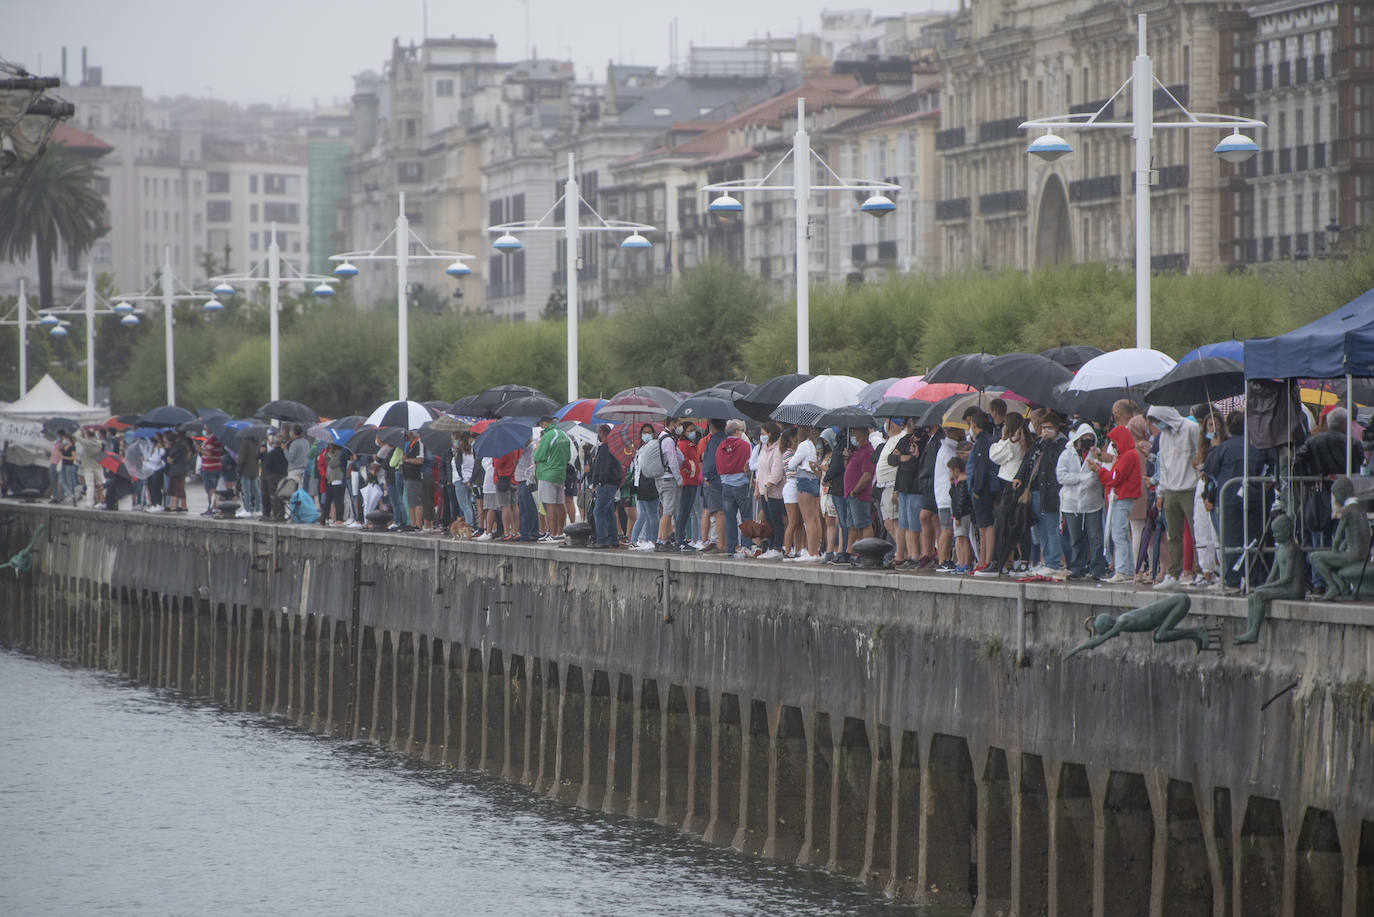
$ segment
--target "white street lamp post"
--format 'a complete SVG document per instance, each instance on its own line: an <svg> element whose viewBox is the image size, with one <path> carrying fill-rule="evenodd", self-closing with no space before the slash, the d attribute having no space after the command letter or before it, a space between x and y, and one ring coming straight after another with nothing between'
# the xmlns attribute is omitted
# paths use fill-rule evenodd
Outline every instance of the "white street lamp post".
<svg viewBox="0 0 1374 917"><path fill-rule="evenodd" d="M118 296L113 311L125 316L124 321L137 314L122 307L134 302L159 302L163 308L164 320L167 405L175 405L174 343L173 329L174 321L173 307L176 302L190 300L205 300L205 294L195 292L184 286L181 293L176 292L177 283L172 270L169 246L164 248L164 263L159 284L160 292L154 293L150 290L135 296ZM208 310L219 308L219 304L212 298L206 305Z"/></svg>
<svg viewBox="0 0 1374 917"><path fill-rule="evenodd" d="M51 310L40 314L39 324L50 327L50 335L61 337L67 336L66 326L70 323L59 316L83 317L86 322L86 403L93 406L95 402L95 377L97 360L95 346L95 320L98 314L111 314L123 317L132 312L132 307L117 308L104 300L97 293L92 267L88 264L83 295L65 307ZM21 341L21 368L26 362L25 343ZM136 319L128 324L138 324Z"/></svg>
<svg viewBox="0 0 1374 917"><path fill-rule="evenodd" d="M797 373L809 373L809 201L811 193L818 191L872 191L861 207L861 211L877 217L885 216L895 210L895 205L883 192L900 190L900 186L891 182L841 178L810 147L808 134L805 128L805 99L797 98L797 129L793 137L793 148L760 180L745 179L712 183L701 188L705 192L720 191L721 195L710 202L707 212L725 214L742 212L743 206L732 196L733 192L761 190L791 190L794 200L795 219L797 324ZM812 184L809 164L813 156L838 184L820 185ZM769 179L790 156L793 163L793 180L790 185L768 184Z"/></svg>
<svg viewBox="0 0 1374 917"><path fill-rule="evenodd" d="M270 400L280 400L280 345L279 322L280 289L283 282L314 284L313 292L319 296L332 296L334 277L301 273L292 262L282 260L276 233L276 223L272 222L270 231L266 257L242 275L220 275L209 279L216 284L212 292L216 298L211 301L217 304L219 296L232 296L235 292L233 284L267 284L269 294ZM284 263L291 276L283 281L281 268ZM268 275L264 278L257 273L265 267Z"/></svg>
<svg viewBox="0 0 1374 917"><path fill-rule="evenodd" d="M579 232L620 232L628 234L621 244L621 248L630 251L651 248L651 243L642 233L658 231L652 226L629 221L605 219L587 202L581 198L575 170L575 155L570 152L567 157L568 175L562 198L537 220L512 222L488 227L488 233L500 233L492 246L498 250L507 253L523 249L523 244L514 234L520 232L561 232L564 236L566 269L567 349L567 402L577 400L579 367L578 362L578 323L579 319L577 247ZM580 204L585 204L598 222L585 226L580 223ZM556 212L561 202L564 212L563 226L547 221Z"/></svg>
<svg viewBox="0 0 1374 917"><path fill-rule="evenodd" d="M1227 162L1242 163L1260 149L1253 140L1239 133L1240 128L1264 128L1265 122L1242 117L1208 113L1198 115L1190 112L1154 77L1151 58L1146 54L1146 15L1139 13L1138 18L1138 53L1133 62L1132 74L1097 112L1028 120L1020 125L1021 129L1045 128L1047 133L1031 142L1027 151L1050 163L1073 150L1070 145L1052 131L1070 129L1131 128L1134 141L1136 319L1136 347L1149 349L1151 345L1151 304L1150 299L1151 257L1150 211L1151 157L1150 145L1155 128L1214 128L1232 129L1234 133L1222 139L1213 150ZM1099 116L1128 86L1132 87L1132 118L1131 122L1099 121ZM1184 115L1185 121L1154 121L1154 89L1158 84Z"/></svg>
<svg viewBox="0 0 1374 917"><path fill-rule="evenodd" d="M329 260L339 263L333 273L338 278L356 277L358 270L352 262L365 261L392 261L397 271L398 326L398 400L408 400L408 264L412 261L451 261L446 273L457 278L472 273L463 261L475 258L467 253L433 250L411 231L405 213L405 193L398 194L398 213L393 231L372 249L331 255ZM381 250L394 237L395 243L395 254L382 254ZM423 251L419 254L410 254L411 242Z"/></svg>

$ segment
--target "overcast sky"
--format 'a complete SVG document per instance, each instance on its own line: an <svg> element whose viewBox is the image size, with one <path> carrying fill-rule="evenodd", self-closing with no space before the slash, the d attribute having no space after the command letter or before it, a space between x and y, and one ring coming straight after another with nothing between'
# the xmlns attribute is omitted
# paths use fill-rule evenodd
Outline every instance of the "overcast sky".
<svg viewBox="0 0 1374 917"><path fill-rule="evenodd" d="M352 75L366 69L380 70L395 36L405 43L422 37L424 0L127 0L0 0L0 57L44 75L59 75L61 47L68 47L68 81L79 82L81 46L87 46L89 64L102 67L106 84L141 85L148 96L184 94L305 107L345 100L352 94ZM481 3L428 0L428 35L438 37L495 37L501 60L525 58L531 44L540 56L575 60L579 78L603 74L607 60L662 66L669 62L669 20L677 16L680 54L691 45L734 45L765 34L788 35L818 29L821 9L870 8L876 15L951 9L959 0L876 0L872 4L794 0L694 0L680 5L641 0L501 0Z"/></svg>

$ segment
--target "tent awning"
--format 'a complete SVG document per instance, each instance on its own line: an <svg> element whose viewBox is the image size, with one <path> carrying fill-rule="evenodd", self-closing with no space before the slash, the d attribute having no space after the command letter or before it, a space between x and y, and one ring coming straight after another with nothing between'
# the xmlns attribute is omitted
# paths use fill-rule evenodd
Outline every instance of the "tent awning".
<svg viewBox="0 0 1374 917"><path fill-rule="evenodd" d="M1350 375L1363 377L1374 376L1374 288L1333 312L1283 335L1244 341L1244 360L1245 378L1334 378Z"/></svg>

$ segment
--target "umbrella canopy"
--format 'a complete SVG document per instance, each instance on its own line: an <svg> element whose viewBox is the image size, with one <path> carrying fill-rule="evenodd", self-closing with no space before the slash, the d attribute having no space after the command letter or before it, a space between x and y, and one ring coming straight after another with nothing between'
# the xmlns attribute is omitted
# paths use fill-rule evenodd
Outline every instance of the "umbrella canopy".
<svg viewBox="0 0 1374 917"><path fill-rule="evenodd" d="M600 408L598 413L601 418L609 422L639 423L646 422L663 421L668 413L667 408L658 402L646 397L636 396L617 396Z"/></svg>
<svg viewBox="0 0 1374 917"><path fill-rule="evenodd" d="M444 413L428 424L431 429L444 431L449 433L466 431L472 428L469 423L461 419Z"/></svg>
<svg viewBox="0 0 1374 917"><path fill-rule="evenodd" d="M994 356L986 353L971 353L949 357L937 364L925 374L924 381L930 383L961 383L980 388L993 384L987 376L987 368Z"/></svg>
<svg viewBox="0 0 1374 917"><path fill-rule="evenodd" d="M436 416L447 411L449 406L448 402L433 400L420 402L432 411Z"/></svg>
<svg viewBox="0 0 1374 917"><path fill-rule="evenodd" d="M912 389L911 397L926 402L937 402L949 397L976 392L978 388L962 383L929 383L923 381ZM888 397L899 397L889 393Z"/></svg>
<svg viewBox="0 0 1374 917"><path fill-rule="evenodd" d="M606 442L612 453L622 465L627 465L631 462L642 443L640 437L640 428L643 423L624 423L614 428L609 435ZM651 423L655 436L663 430L663 423Z"/></svg>
<svg viewBox="0 0 1374 917"><path fill-rule="evenodd" d="M744 414L751 419L761 422L768 420L771 414L794 389L813 378L810 374L786 374L771 378L755 387L747 393L735 399L734 404Z"/></svg>
<svg viewBox="0 0 1374 917"><path fill-rule="evenodd" d="M1241 394L1245 391L1244 366L1235 360L1222 357L1206 356L1179 363L1145 392L1145 401L1152 405L1190 405L1200 402L1208 402Z"/></svg>
<svg viewBox="0 0 1374 917"><path fill-rule="evenodd" d="M364 424L365 418L361 415L349 415L329 421L327 425L333 429L352 431L357 429Z"/></svg>
<svg viewBox="0 0 1374 917"><path fill-rule="evenodd" d="M459 416L477 417L482 416L482 410L473 406L481 396L479 395L469 395L458 399L451 404L447 409L448 413Z"/></svg>
<svg viewBox="0 0 1374 917"><path fill-rule="evenodd" d="M1073 391L1067 385L1055 391L1055 398L1050 406L1066 416L1077 415L1085 419L1107 425L1111 420L1111 407L1117 400L1126 399L1139 404L1141 400L1140 394L1126 387L1110 387L1085 391Z"/></svg>
<svg viewBox="0 0 1374 917"><path fill-rule="evenodd" d="M570 439L579 446L590 445L594 448L598 445L597 433L589 427L581 423L570 421L559 421L556 425L568 435Z"/></svg>
<svg viewBox="0 0 1374 917"><path fill-rule="evenodd" d="M117 452L104 451L97 462L101 467L115 475L129 480L132 476L122 457Z"/></svg>
<svg viewBox="0 0 1374 917"><path fill-rule="evenodd" d="M606 399L584 398L569 403L558 409L553 415L556 421L572 421L586 424L595 422L597 409L607 403Z"/></svg>
<svg viewBox="0 0 1374 917"><path fill-rule="evenodd" d="M718 381L712 388L729 390L736 395L742 395L752 391L755 387L754 385L745 381L734 380Z"/></svg>
<svg viewBox="0 0 1374 917"><path fill-rule="evenodd" d="M52 417L43 421L42 428L43 434L50 438L54 438L61 433L74 434L81 427L77 421L64 417Z"/></svg>
<svg viewBox="0 0 1374 917"><path fill-rule="evenodd" d="M406 443L407 435L408 431L402 428L396 427L385 427L377 429L375 435L376 439L379 444L386 444L398 448L403 448Z"/></svg>
<svg viewBox="0 0 1374 917"><path fill-rule="evenodd" d="M823 412L836 408L857 405L859 394L867 383L854 377L841 375L818 375L794 388L770 415L771 419L784 423L811 425Z"/></svg>
<svg viewBox="0 0 1374 917"><path fill-rule="evenodd" d="M379 445L375 435L379 432L376 428L364 427L353 432L345 444L345 448L352 453L366 455L373 455L378 451Z"/></svg>
<svg viewBox="0 0 1374 917"><path fill-rule="evenodd" d="M190 420L196 419L194 414L186 408L172 405L165 405L151 410L140 416L136 426L148 428L171 428Z"/></svg>
<svg viewBox="0 0 1374 917"><path fill-rule="evenodd" d="M746 416L736 408L732 401L722 397L706 395L694 395L679 402L670 408L668 412L669 416L696 419L728 420L732 419L747 420Z"/></svg>
<svg viewBox="0 0 1374 917"><path fill-rule="evenodd" d="M364 421L365 425L381 427L396 427L407 430L417 429L423 424L433 420L435 416L431 410L420 403L412 401L388 401L376 408Z"/></svg>
<svg viewBox="0 0 1374 917"><path fill-rule="evenodd" d="M298 424L305 426L313 425L319 421L318 415L310 408L298 402L287 400L278 400L266 403L255 412L255 417L266 420L274 420Z"/></svg>
<svg viewBox="0 0 1374 917"><path fill-rule="evenodd" d="M460 402L466 402L459 411L459 401L450 408L450 413L494 417L497 408L506 401L515 398L534 395L543 396L543 392L523 385L515 384L506 384L492 387L468 399L459 399Z"/></svg>
<svg viewBox="0 0 1374 917"><path fill-rule="evenodd" d="M908 399L913 397L914 392L924 384L924 375L914 375L896 379L883 393L886 399Z"/></svg>
<svg viewBox="0 0 1374 917"><path fill-rule="evenodd" d="M1220 357L1243 364L1244 343L1236 340L1229 340L1200 346L1184 355L1178 362L1182 364L1204 357Z"/></svg>
<svg viewBox="0 0 1374 917"><path fill-rule="evenodd" d="M337 429L325 424L316 424L307 429L306 434L311 438L323 443L343 445L353 436L354 430Z"/></svg>
<svg viewBox="0 0 1374 917"><path fill-rule="evenodd" d="M640 386L627 389L617 393L611 400L615 401L625 397L647 398L662 406L666 411L682 399L680 394L659 386Z"/></svg>
<svg viewBox="0 0 1374 917"><path fill-rule="evenodd" d="M1040 355L1059 363L1074 372L1090 360L1105 353L1099 348L1088 345L1062 345L1042 351Z"/></svg>
<svg viewBox="0 0 1374 917"><path fill-rule="evenodd" d="M884 398L888 388L900 380L896 377L890 377L870 383L861 390L857 404L869 409L876 407Z"/></svg>
<svg viewBox="0 0 1374 917"><path fill-rule="evenodd" d="M991 402L1002 396L997 392L974 392L958 396L949 401L942 417L941 423L955 422L963 423L963 413L971 407L976 406L987 412ZM1006 402L1008 413L1015 413L1025 416L1029 409L1025 404L1019 402L1011 401Z"/></svg>
<svg viewBox="0 0 1374 917"><path fill-rule="evenodd" d="M219 426L214 435L223 444L225 449L231 453L237 458L242 450L244 441L248 440L258 444L265 443L273 430L264 424L244 421L230 421Z"/></svg>
<svg viewBox="0 0 1374 917"><path fill-rule="evenodd" d="M435 428L431 422L420 427L418 431L422 443L426 449L432 453L442 454L452 449L452 431Z"/></svg>
<svg viewBox="0 0 1374 917"><path fill-rule="evenodd" d="M495 414L499 417L523 417L540 418L544 416L553 416L560 406L554 401L546 396L540 395L527 395L505 401L495 409Z"/></svg>
<svg viewBox="0 0 1374 917"><path fill-rule="evenodd" d="M526 418L508 417L499 420L487 427L476 439L473 444L473 453L476 458L499 458L512 452L527 446L533 433L533 424Z"/></svg>
<svg viewBox="0 0 1374 917"><path fill-rule="evenodd" d="M1103 354L1090 360L1082 366L1067 385L1066 391L1090 391L1109 388L1129 388L1155 382L1176 365L1172 358L1158 351L1141 348L1124 348Z"/></svg>
<svg viewBox="0 0 1374 917"><path fill-rule="evenodd" d="M1073 378L1073 373L1062 365L1042 355L1029 353L1011 353L996 358L988 364L987 375L993 384L1008 388L1014 388L1017 393L1038 404L1049 405L1054 397L1055 386L1066 384Z"/></svg>
<svg viewBox="0 0 1374 917"><path fill-rule="evenodd" d="M886 399L874 409L874 416L885 418L915 418L919 421L932 407L931 403L914 399Z"/></svg>
<svg viewBox="0 0 1374 917"><path fill-rule="evenodd" d="M843 428L872 427L876 425L874 414L861 406L849 406L831 409L826 411L816 418L814 425L818 427L839 427Z"/></svg>

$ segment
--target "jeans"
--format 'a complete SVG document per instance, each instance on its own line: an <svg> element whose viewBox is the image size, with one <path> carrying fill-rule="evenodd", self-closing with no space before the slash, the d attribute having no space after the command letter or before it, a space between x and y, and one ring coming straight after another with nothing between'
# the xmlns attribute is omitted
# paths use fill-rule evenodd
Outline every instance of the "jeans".
<svg viewBox="0 0 1374 917"><path fill-rule="evenodd" d="M475 514L475 507L470 486L466 483L456 482L453 486L459 509L464 519L470 527L475 527L476 523Z"/></svg>
<svg viewBox="0 0 1374 917"><path fill-rule="evenodd" d="M1102 510L1085 513L1062 513L1070 540L1069 571L1072 576L1082 576L1089 574L1095 577L1102 577L1105 573L1105 558L1102 550L1103 544Z"/></svg>
<svg viewBox="0 0 1374 917"><path fill-rule="evenodd" d="M390 497L393 516L393 520L397 526L404 526L409 524L404 496L405 487L402 475L399 469L395 469L392 476L393 486Z"/></svg>
<svg viewBox="0 0 1374 917"><path fill-rule="evenodd" d="M836 522L838 529L837 547L840 553L847 552L849 536L849 517L847 499L836 491L843 488L832 485L831 497L836 513Z"/></svg>
<svg viewBox="0 0 1374 917"><path fill-rule="evenodd" d="M752 495L748 485L736 486L724 485L722 494L724 507L726 543L727 552L732 553L742 544L752 547L752 540L741 537L738 526L740 522L752 518Z"/></svg>
<svg viewBox="0 0 1374 917"><path fill-rule="evenodd" d="M1113 545L1114 569L1117 575L1133 576L1134 571L1134 562L1135 554L1132 548L1130 517L1136 498L1116 498L1110 514L1110 528Z"/></svg>
<svg viewBox="0 0 1374 917"><path fill-rule="evenodd" d="M1042 492L1032 491L1032 510L1036 518L1035 527L1038 536L1041 552L1041 563L1054 570L1062 569L1063 552L1061 543L1059 511L1047 512L1042 510Z"/></svg>
<svg viewBox="0 0 1374 917"><path fill-rule="evenodd" d="M647 500L641 499L637 501L638 511L635 523L630 538L631 542L636 544L642 541L656 541L661 510L660 500Z"/></svg>
<svg viewBox="0 0 1374 917"><path fill-rule="evenodd" d="M675 533L679 545L686 544L691 540L692 524L695 517L694 511L697 500L699 485L683 485L680 490L675 522Z"/></svg>
<svg viewBox="0 0 1374 917"><path fill-rule="evenodd" d="M519 535L524 538L531 540L538 537L540 517L532 489L527 483L522 482L517 485L517 500Z"/></svg>
<svg viewBox="0 0 1374 917"><path fill-rule="evenodd" d="M593 522L596 544L612 546L618 542L617 525L615 515L615 501L619 488L617 484L596 484L593 514Z"/></svg>
<svg viewBox="0 0 1374 917"><path fill-rule="evenodd" d="M769 523L774 530L770 541L770 547L775 550L782 550L786 526L786 509L782 497L776 498L767 497L765 501L765 511Z"/></svg>
<svg viewBox="0 0 1374 917"><path fill-rule="evenodd" d="M63 464L61 467L62 499L66 499L70 498L74 502L76 498L78 482L77 466L74 464Z"/></svg>
<svg viewBox="0 0 1374 917"><path fill-rule="evenodd" d="M240 477L239 483L242 496L244 510L255 513L260 512L261 504L260 478L256 476L248 477Z"/></svg>

